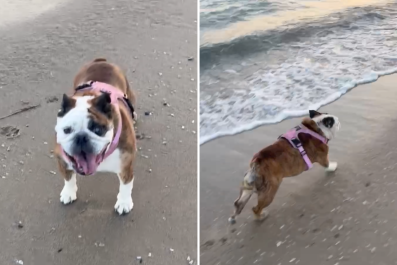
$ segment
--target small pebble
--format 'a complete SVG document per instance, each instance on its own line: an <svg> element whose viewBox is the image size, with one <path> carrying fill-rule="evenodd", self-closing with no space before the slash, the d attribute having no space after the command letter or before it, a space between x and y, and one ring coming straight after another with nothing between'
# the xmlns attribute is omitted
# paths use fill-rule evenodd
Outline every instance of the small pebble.
<svg viewBox="0 0 397 265"><path fill-rule="evenodd" d="M195 59L192 57L190 57L189 56L188 61L193 61Z"/></svg>
<svg viewBox="0 0 397 265"><path fill-rule="evenodd" d="M174 252L174 249L170 248L170 251L173 252Z"/></svg>
<svg viewBox="0 0 397 265"><path fill-rule="evenodd" d="M153 255L150 253L149 252L148 257L151 257Z"/></svg>
<svg viewBox="0 0 397 265"><path fill-rule="evenodd" d="M49 171L51 174L56 175L56 172L54 171Z"/></svg>
<svg viewBox="0 0 397 265"><path fill-rule="evenodd" d="M172 112L170 115L170 116L174 117L175 116Z"/></svg>
<svg viewBox="0 0 397 265"><path fill-rule="evenodd" d="M185 126L180 127L182 128L183 131L185 128Z"/></svg>
<svg viewBox="0 0 397 265"><path fill-rule="evenodd" d="M24 227L24 226L20 220L18 223L18 228L20 229Z"/></svg>
<svg viewBox="0 0 397 265"><path fill-rule="evenodd" d="M147 112L146 110L145 115L148 116L152 115L152 113L148 111Z"/></svg>
<svg viewBox="0 0 397 265"><path fill-rule="evenodd" d="M149 169L148 172L151 173L152 171L152 169Z"/></svg>
<svg viewBox="0 0 397 265"><path fill-rule="evenodd" d="M234 217L230 217L228 220L229 223L233 225L234 223L235 225L236 221Z"/></svg>
<svg viewBox="0 0 397 265"><path fill-rule="evenodd" d="M141 263L143 262L141 261L143 261L141 256L138 256L137 259L138 262Z"/></svg>
<svg viewBox="0 0 397 265"><path fill-rule="evenodd" d="M162 76L162 73L159 73L159 76Z"/></svg>
<svg viewBox="0 0 397 265"><path fill-rule="evenodd" d="M168 143L165 141L163 141L163 145L166 145Z"/></svg>

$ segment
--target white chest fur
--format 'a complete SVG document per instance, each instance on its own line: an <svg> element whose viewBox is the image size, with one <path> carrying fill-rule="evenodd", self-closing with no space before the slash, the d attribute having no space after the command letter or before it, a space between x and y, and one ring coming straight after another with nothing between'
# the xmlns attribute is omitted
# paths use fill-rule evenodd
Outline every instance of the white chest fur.
<svg viewBox="0 0 397 265"><path fill-rule="evenodd" d="M118 174L120 173L121 167L121 162L120 151L121 150L117 149L99 165L97 169L97 172L112 172Z"/></svg>

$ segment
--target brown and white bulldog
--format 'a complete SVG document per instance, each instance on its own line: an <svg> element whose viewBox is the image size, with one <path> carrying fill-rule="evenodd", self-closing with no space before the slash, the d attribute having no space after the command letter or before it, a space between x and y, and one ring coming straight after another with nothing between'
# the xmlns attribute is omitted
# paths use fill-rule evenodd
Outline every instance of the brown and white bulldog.
<svg viewBox="0 0 397 265"><path fill-rule="evenodd" d="M309 113L311 118L304 118L301 124L282 136L273 144L256 153L250 163L249 169L244 178L238 199L234 202L235 210L234 214L228 219L231 224L235 223L235 217L240 214L246 204L255 191L258 196L258 204L252 209L256 219L261 220L267 217L267 213L262 214L263 209L269 206L274 198L283 178L288 177L296 176L311 168L313 163L318 163L328 171L332 172L337 169L337 163L328 161L328 141L335 137L335 133L340 129L340 123L337 117L332 115L311 110Z"/></svg>
<svg viewBox="0 0 397 265"><path fill-rule="evenodd" d="M56 135L56 145L54 149L58 163L59 170L64 179L64 186L60 194L60 201L64 204L69 204L77 199L77 191L76 174L85 175L91 175L97 172L109 172L116 173L120 181L119 192L117 196L117 201L114 207L116 212L121 215L128 213L133 209L133 203L131 195L133 187L133 167L136 151L136 140L134 128L134 119L136 115L133 108L136 100L133 92L130 88L126 77L119 67L106 61L106 59L99 58L81 68L74 80L74 88L71 96L63 95L62 104L57 116L57 122L55 127Z"/></svg>

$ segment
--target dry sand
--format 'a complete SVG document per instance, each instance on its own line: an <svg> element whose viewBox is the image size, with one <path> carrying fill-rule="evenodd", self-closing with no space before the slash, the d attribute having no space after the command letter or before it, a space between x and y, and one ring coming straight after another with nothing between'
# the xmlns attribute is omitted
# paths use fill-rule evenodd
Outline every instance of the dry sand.
<svg viewBox="0 0 397 265"><path fill-rule="evenodd" d="M191 123L197 118L196 61L188 61L188 57L197 55L196 6L195 0L171 1L85 0L70 0L65 4L43 13L34 19L0 28L0 117L26 106L41 104L38 108L0 121L0 127L11 126L20 128L20 136L12 140L0 134L0 264L10 264L41 265L105 265L138 264L136 256L143 256L143 264L186 264L188 255L195 260L197 255L197 198L197 152L197 135L193 133L197 123ZM80 66L96 57L105 57L122 66L138 96L137 112L139 116L138 133L147 137L138 141L139 152L135 167L134 197L134 211L125 217L118 217L113 211L118 189L117 176L110 174L99 174L95 176L78 178L78 199L73 205L63 206L58 200L63 183L50 152L54 138L54 125L60 96L71 89L73 78ZM171 106L163 106L164 97ZM144 111L151 111L153 115L145 116Z"/></svg>
<svg viewBox="0 0 397 265"><path fill-rule="evenodd" d="M13 26L13 25L22 23L27 22L34 19L39 16L56 8L61 8L63 4L67 4L70 0L0 0L0 28Z"/></svg>
<svg viewBox="0 0 397 265"><path fill-rule="evenodd" d="M337 101L320 110L338 115L342 124L342 128L337 138L330 142L330 159L338 162L339 166L338 170L334 175L326 176L320 165L296 178L285 179L273 204L269 207L270 217L260 225L252 220L251 208L255 202L254 196L232 227L226 220L233 211L233 202L237 197L239 184L252 156L262 147L271 143L282 133L299 123L301 119L291 119L275 125L265 126L234 136L217 139L201 146L201 255L201 264L209 265L234 264L261 264L278 265L295 264L312 265L327 264L352 265L365 264L384 265L397 264L397 253L395 249L397 245L397 176L395 172L397 165L397 146L396 141L397 117L397 74L380 78L377 82L357 87Z"/></svg>

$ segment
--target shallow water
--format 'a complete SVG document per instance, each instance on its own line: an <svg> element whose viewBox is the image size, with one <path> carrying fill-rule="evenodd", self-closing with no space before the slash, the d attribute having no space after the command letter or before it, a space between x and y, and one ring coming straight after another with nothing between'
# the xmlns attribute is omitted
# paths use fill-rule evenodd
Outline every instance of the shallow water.
<svg viewBox="0 0 397 265"><path fill-rule="evenodd" d="M200 108L201 120L200 127L201 143L223 135L235 134L263 124L278 122L288 117L304 115L310 109L315 109L336 99L358 84L376 80L381 75L397 71L397 30L397 4L392 1L265 1L237 1L207 0L201 2L201 55Z"/></svg>

